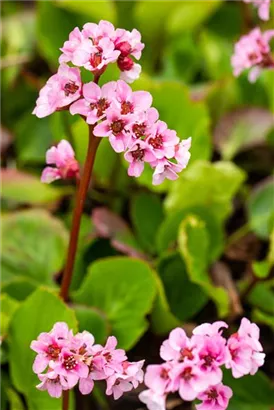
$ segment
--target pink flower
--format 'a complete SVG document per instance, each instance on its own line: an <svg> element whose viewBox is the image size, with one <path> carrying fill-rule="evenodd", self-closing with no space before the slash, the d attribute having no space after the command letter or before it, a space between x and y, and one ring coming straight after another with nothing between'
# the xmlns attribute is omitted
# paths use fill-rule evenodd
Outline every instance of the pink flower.
<svg viewBox="0 0 274 410"><path fill-rule="evenodd" d="M77 26L69 35L69 40L65 42L62 48L61 47L62 54L59 58L59 64L63 63L70 62L77 66L83 66L88 60L93 50L93 45L92 41L85 37Z"/></svg>
<svg viewBox="0 0 274 410"><path fill-rule="evenodd" d="M151 106L152 102L152 97L149 92L141 91L137 91L133 92L130 86L125 82L118 79L116 89L116 97L115 102L122 115L133 114L144 112Z"/></svg>
<svg viewBox="0 0 274 410"><path fill-rule="evenodd" d="M68 389L63 387L66 383L65 378L61 376L57 375L52 371L47 372L49 373L43 374L39 374L38 377L40 379L41 383L36 386L39 390L43 391L47 390L50 396L56 398L60 398L63 390L67 390Z"/></svg>
<svg viewBox="0 0 274 410"><path fill-rule="evenodd" d="M221 321L217 321L211 324L209 323L205 323L196 327L193 331L194 336L195 335L208 336L213 336L222 334L222 330L220 331L221 328L228 328L228 326L225 322Z"/></svg>
<svg viewBox="0 0 274 410"><path fill-rule="evenodd" d="M120 78L122 80L128 82L126 83L131 83L135 81L135 80L139 78L141 71L141 65L139 64L133 63L133 62L129 57L125 57L122 59L118 60L118 65L121 71Z"/></svg>
<svg viewBox="0 0 274 410"><path fill-rule="evenodd" d="M85 378L80 378L79 381L79 391L84 395L90 394L92 391L94 387L94 382L92 373L91 373Z"/></svg>
<svg viewBox="0 0 274 410"><path fill-rule="evenodd" d="M245 338L240 338L237 334L233 334L228 340L227 345L227 349L226 368L230 369L231 367L233 377L239 378L250 373L252 365L251 359L252 355L252 349L248 343L246 343Z"/></svg>
<svg viewBox="0 0 274 410"><path fill-rule="evenodd" d="M262 351L263 349L261 344L259 341L260 334L260 330L258 326L254 323L252 323L246 318L242 318L240 326L237 333L238 333L239 337L244 338L248 344L252 347L253 350Z"/></svg>
<svg viewBox="0 0 274 410"><path fill-rule="evenodd" d="M131 134L129 130L129 126L133 120L132 116L121 115L117 109L109 109L106 113L106 119L99 124L94 128L94 135L100 137L109 137L109 141L115 152L122 152L126 150L131 140Z"/></svg>
<svg viewBox="0 0 274 410"><path fill-rule="evenodd" d="M258 7L258 14L261 19L267 21L265 20L269 20L270 6L270 0L243 0L247 3L253 3L253 4L257 9Z"/></svg>
<svg viewBox="0 0 274 410"><path fill-rule="evenodd" d="M83 99L80 99L74 103L70 107L70 113L74 115L75 114L80 114L86 117L86 122L89 124L95 124L96 122L104 117L106 111L110 106L112 101L115 95L116 82L110 82L104 85L103 85L101 89L98 85L93 82L88 83L83 85Z"/></svg>
<svg viewBox="0 0 274 410"><path fill-rule="evenodd" d="M100 380L105 379L110 376L114 374L115 372L120 373L123 371L123 366L122 364L127 358L123 349L116 349L117 343L117 339L113 336L109 336L106 343L104 347L100 345L94 345L93 349L94 355L92 361L92 365L93 369L92 372L94 380Z"/></svg>
<svg viewBox="0 0 274 410"><path fill-rule="evenodd" d="M67 381L67 385L69 389L76 385L80 378L85 378L88 376L89 370L88 366L84 363L82 361L80 356L73 353L67 348L63 348L61 355L60 360L54 362L50 361L49 365L56 375L63 376Z"/></svg>
<svg viewBox="0 0 274 410"><path fill-rule="evenodd" d="M113 395L115 400L119 399L123 394L125 392L131 391L133 387L131 383L115 374L116 375L110 376L107 380L107 385L106 394L109 395Z"/></svg>
<svg viewBox="0 0 274 410"><path fill-rule="evenodd" d="M231 388L220 383L220 384L214 386L210 386L206 391L198 394L197 398L203 401L201 404L196 405L196 410L223 410L227 409L229 401L233 394Z"/></svg>
<svg viewBox="0 0 274 410"><path fill-rule="evenodd" d="M101 38L108 38L112 40L114 40L115 36L115 31L114 26L109 22L104 20L100 20L98 24L92 23L86 23L83 27L83 31L82 31L85 38L91 38L94 44L98 44L98 43Z"/></svg>
<svg viewBox="0 0 274 410"><path fill-rule="evenodd" d="M270 30L262 33L259 28L256 28L248 34L242 37L235 45L234 53L231 59L231 61L233 68L233 72L235 76L239 76L245 69L252 69L249 74L249 81L252 82L256 81L257 78L260 73L261 69L265 68L274 69L274 62L271 56L271 50L269 44L270 39L274 36L274 30Z"/></svg>
<svg viewBox="0 0 274 410"><path fill-rule="evenodd" d="M79 165L75 157L74 151L71 146L66 140L62 140L57 146L49 149L46 154L46 163L51 165L55 165L55 168L51 167L47 167L42 171L41 181L45 183L50 183L58 179L64 179L77 177L79 173Z"/></svg>
<svg viewBox="0 0 274 410"><path fill-rule="evenodd" d="M191 361L195 360L196 350L195 351L196 346L191 339L187 338L185 331L181 328L174 328L170 333L168 340L164 341L160 349L160 354L161 358L167 361L173 360L177 360L181 362L187 361Z"/></svg>
<svg viewBox="0 0 274 410"><path fill-rule="evenodd" d="M187 362L185 363L179 364L173 368L174 369L170 372L171 378L173 381L173 387L174 391L178 389L180 397L184 400L189 401L194 400L197 396L198 393L204 390L208 387L208 382L205 377L205 376L199 369L196 365L191 363Z"/></svg>
<svg viewBox="0 0 274 410"><path fill-rule="evenodd" d="M105 69L108 64L117 61L118 57L121 53L119 51L114 49L114 43L108 38L103 38L99 40L98 44L93 46L92 51L88 59L83 64L84 68L93 72L98 72L102 73Z"/></svg>
<svg viewBox="0 0 274 410"><path fill-rule="evenodd" d="M189 150L191 146L191 137L187 138L189 139L183 140L180 143L175 146L175 154L174 156L178 163L185 168L187 165L190 159L191 155L189 151Z"/></svg>
<svg viewBox="0 0 274 410"><path fill-rule="evenodd" d="M166 395L160 395L149 389L144 391L139 394L139 398L142 402L146 404L147 408L150 410L166 410Z"/></svg>
<svg viewBox="0 0 274 410"><path fill-rule="evenodd" d="M159 160L165 157L170 159L170 158L174 157L175 153L175 147L179 142L179 138L174 130L169 130L166 123L162 121L158 120L151 128L151 134L148 139L148 143L153 147L155 155Z"/></svg>
<svg viewBox="0 0 274 410"><path fill-rule="evenodd" d="M182 167L181 165L173 163L173 162L166 160L168 159L162 158L164 159L160 159L155 162L155 170L153 176L153 185L158 185L162 183L165 178L169 179L170 180L176 180L178 177L177 173L181 172L183 168Z"/></svg>
<svg viewBox="0 0 274 410"><path fill-rule="evenodd" d="M170 376L170 373L172 369L172 365L169 363L165 363L160 365L150 365L147 367L145 376L144 380L147 387L148 387L156 393L160 395L163 395L168 392L172 391L172 380Z"/></svg>
<svg viewBox="0 0 274 410"><path fill-rule="evenodd" d="M144 163L147 162L151 163L155 161L156 159L151 147L145 141L141 140L133 141L133 144L125 154L124 156L126 160L130 163L128 170L128 175L130 176L139 177L144 169Z"/></svg>
<svg viewBox="0 0 274 410"><path fill-rule="evenodd" d="M226 362L226 341L221 335L215 335L210 337L204 336L194 336L195 340L198 345L199 354L199 361L198 365L200 370L204 374L209 385L214 385L220 383L222 379L222 370L219 368Z"/></svg>
<svg viewBox="0 0 274 410"><path fill-rule="evenodd" d="M57 73L50 77L46 84L40 91L39 96L36 102L36 106L33 112L36 116L40 118L45 117L62 108L70 105L71 103L79 98L81 94L82 82L81 84L80 72L78 68L71 68L65 64L61 64L59 68Z"/></svg>
<svg viewBox="0 0 274 410"><path fill-rule="evenodd" d="M44 371L48 365L51 360L59 360L60 355L63 348L68 345L69 341L73 334L69 330L67 324L62 322L57 322L54 326L52 330L48 333L42 333L39 335L37 340L31 342L31 349L38 353L35 359L33 366L33 371L36 373L40 373Z"/></svg>
<svg viewBox="0 0 274 410"><path fill-rule="evenodd" d="M134 123L132 123L131 130L132 133L134 138L137 138L148 137L150 133L151 128L156 121L157 121L159 117L159 113L156 109L152 107L145 111L136 114Z"/></svg>

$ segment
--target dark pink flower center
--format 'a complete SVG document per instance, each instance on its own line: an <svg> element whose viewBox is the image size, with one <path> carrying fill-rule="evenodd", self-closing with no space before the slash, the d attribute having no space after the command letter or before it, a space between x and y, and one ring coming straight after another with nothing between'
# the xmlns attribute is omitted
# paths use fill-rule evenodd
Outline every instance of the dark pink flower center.
<svg viewBox="0 0 274 410"><path fill-rule="evenodd" d="M107 352L109 353L105 353L104 356L107 361L107 362L111 361L112 357L111 353Z"/></svg>
<svg viewBox="0 0 274 410"><path fill-rule="evenodd" d="M169 374L167 369L164 368L161 370L160 377L165 380L169 379Z"/></svg>
<svg viewBox="0 0 274 410"><path fill-rule="evenodd" d="M193 357L192 349L184 348L182 349L181 349L180 353L180 357L179 361L182 362L183 362L185 358L190 359L188 360L193 360L194 356Z"/></svg>
<svg viewBox="0 0 274 410"><path fill-rule="evenodd" d="M211 366L214 360L214 359L211 355L207 355L203 357L204 362L204 366L209 367Z"/></svg>
<svg viewBox="0 0 274 410"><path fill-rule="evenodd" d="M64 360L64 366L66 370L73 370L77 364L77 363L73 355L69 356Z"/></svg>
<svg viewBox="0 0 274 410"><path fill-rule="evenodd" d="M62 350L58 347L60 346L54 345L49 345L47 349L47 350L48 357L49 355L52 359L56 359L58 358L61 351Z"/></svg>
<svg viewBox="0 0 274 410"><path fill-rule="evenodd" d="M216 389L212 389L214 388L210 389L207 393L208 398L212 400L216 400L218 397L218 391L217 393Z"/></svg>
<svg viewBox="0 0 274 410"><path fill-rule="evenodd" d="M142 161L144 157L145 153L145 150L140 148L140 146L141 145L137 144L137 149L131 152L131 154L134 160L137 161Z"/></svg>
<svg viewBox="0 0 274 410"><path fill-rule="evenodd" d="M104 114L105 111L110 105L106 98L100 98L97 103L94 103L90 104L90 108L93 109L97 108L97 116L100 117Z"/></svg>
<svg viewBox="0 0 274 410"><path fill-rule="evenodd" d="M145 123L141 123L143 124L134 124L132 128L133 132L137 138L140 138L145 135L146 130L146 126Z"/></svg>
<svg viewBox="0 0 274 410"><path fill-rule="evenodd" d="M127 101L123 101L125 102L122 102L121 107L121 114L124 115L129 114L127 113L132 113L133 111L133 104Z"/></svg>
<svg viewBox="0 0 274 410"><path fill-rule="evenodd" d="M121 120L115 120L117 121L113 121L110 127L113 133L116 134L117 134L123 131L124 127L124 122Z"/></svg>
<svg viewBox="0 0 274 410"><path fill-rule="evenodd" d="M163 144L163 137L161 135L157 135L153 138L150 138L149 140L149 144L153 146L152 147L155 149L159 149L162 148Z"/></svg>
<svg viewBox="0 0 274 410"><path fill-rule="evenodd" d="M96 53L92 54L89 61L92 67L96 68L102 61L102 57L103 51L100 46L99 48L98 46Z"/></svg>
<svg viewBox="0 0 274 410"><path fill-rule="evenodd" d="M187 367L187 369L186 367L182 373L181 372L181 376L185 381L189 381L193 376L192 372L192 368L191 367Z"/></svg>
<svg viewBox="0 0 274 410"><path fill-rule="evenodd" d="M80 87L76 85L75 82L69 82L65 84L64 89L65 96L67 97L71 94L75 94L79 88Z"/></svg>

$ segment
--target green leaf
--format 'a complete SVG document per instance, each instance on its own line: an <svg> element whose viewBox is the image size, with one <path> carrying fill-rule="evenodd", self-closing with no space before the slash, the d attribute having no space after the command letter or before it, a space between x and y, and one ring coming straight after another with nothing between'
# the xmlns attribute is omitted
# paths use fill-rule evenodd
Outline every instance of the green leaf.
<svg viewBox="0 0 274 410"><path fill-rule="evenodd" d="M2 197L7 200L22 204L29 204L34 206L41 205L46 206L61 199L65 195L71 192L71 188L58 188L45 184L41 183L40 178L24 172L13 169L2 169Z"/></svg>
<svg viewBox="0 0 274 410"><path fill-rule="evenodd" d="M259 283L253 288L248 297L248 302L264 311L274 315L274 290L271 282L262 282L264 283Z"/></svg>
<svg viewBox="0 0 274 410"><path fill-rule="evenodd" d="M12 318L15 312L19 306L19 302L9 296L9 295L2 293L0 298L1 304L1 337L3 337L8 331L9 325Z"/></svg>
<svg viewBox="0 0 274 410"><path fill-rule="evenodd" d="M219 221L223 221L228 216L231 211L231 201L241 185L245 178L245 172L232 163L228 162L219 162L211 163L203 161L197 161L183 171L176 182L175 180L170 187L170 191L164 203L166 210L171 212L196 206L209 207Z"/></svg>
<svg viewBox="0 0 274 410"><path fill-rule="evenodd" d="M162 221L164 216L163 213L162 204L160 198L156 195L144 192L141 192L134 196L131 205L131 219L136 233L144 249L151 253L155 253L155 248L156 234L160 224Z"/></svg>
<svg viewBox="0 0 274 410"><path fill-rule="evenodd" d="M24 410L25 408L21 398L15 390L11 388L7 388L6 394L7 394L8 399L10 407L10 410Z"/></svg>
<svg viewBox="0 0 274 410"><path fill-rule="evenodd" d="M232 396L228 410L271 410L274 404L274 390L269 379L263 373L259 371L255 375L251 376L250 375L237 379L233 378L230 371L226 370L225 369L223 383L231 387L233 391L233 398Z"/></svg>
<svg viewBox="0 0 274 410"><path fill-rule="evenodd" d="M15 278L10 281L1 285L1 290L3 293L7 293L10 297L19 301L23 300L27 297L36 289L37 285L36 281L33 280L29 278L25 277L16 276Z"/></svg>
<svg viewBox="0 0 274 410"><path fill-rule="evenodd" d="M194 283L189 279L184 262L179 254L171 254L161 259L158 268L159 275L163 283L168 303L170 307L172 314L181 321L185 321L190 319L202 309L208 301L208 297L200 286Z"/></svg>
<svg viewBox="0 0 274 410"><path fill-rule="evenodd" d="M180 225L178 239L179 249L184 259L189 277L192 282L200 285L207 294L215 303L220 317L227 316L229 309L229 300L228 295L224 288L214 286L208 274L208 246L209 241L207 231L206 231L204 222L197 217L189 215Z"/></svg>
<svg viewBox="0 0 274 410"><path fill-rule="evenodd" d="M271 266L269 262L270 261L265 260L263 261L256 261L252 263L252 268L254 273L257 277L262 279L267 278L268 274L269 276Z"/></svg>
<svg viewBox="0 0 274 410"><path fill-rule="evenodd" d="M2 283L7 283L22 276L30 278L37 283L44 283L49 285L53 285L53 275L61 270L64 264L66 253L68 238L68 233L61 221L42 210L26 210L3 216L2 232L5 239L2 249Z"/></svg>
<svg viewBox="0 0 274 410"><path fill-rule="evenodd" d="M151 310L156 291L156 287L154 275L149 266L144 262L136 259L124 257L112 257L99 260L91 264L86 277L81 287L73 296L73 300L77 303L86 305L100 309L106 316L111 325L111 333L117 337L120 346L126 349L131 348L139 339L148 327L145 317Z"/></svg>
<svg viewBox="0 0 274 410"><path fill-rule="evenodd" d="M158 253L160 253L176 246L179 226L181 221L190 214L197 216L204 221L209 237L209 256L208 254L209 261L215 261L220 255L224 247L224 234L222 225L211 210L204 207L193 207L180 210L176 212L169 214L160 226L156 237Z"/></svg>
<svg viewBox="0 0 274 410"><path fill-rule="evenodd" d="M101 20L106 20L115 23L116 17L116 12L115 3L109 0L100 0L100 2L74 1L67 0L57 1L55 0L55 4L59 7L61 7L74 13L79 13L84 15L87 22L92 21L93 23L97 23Z"/></svg>
<svg viewBox="0 0 274 410"><path fill-rule="evenodd" d="M42 392L36 389L36 385L39 381L36 374L32 370L32 365L36 354L30 348L31 341L36 339L41 332L46 332L50 331L54 324L59 321L63 321L67 323L69 327L75 331L77 330L77 324L74 312L70 309L53 293L45 289L41 288L33 293L30 297L23 302L16 312L12 319L10 328L11 332L10 341L10 356L11 376L13 384L19 392L23 393L27 401L29 410L60 410L61 406L61 401L50 397L47 392Z"/></svg>
<svg viewBox="0 0 274 410"><path fill-rule="evenodd" d="M157 290L157 294L154 302L153 309L151 313L151 323L154 333L159 334L166 334L174 328L180 326L180 322L174 315L171 311L167 298L164 286L162 281L157 273L155 273L156 282Z"/></svg>
<svg viewBox="0 0 274 410"><path fill-rule="evenodd" d="M188 32L197 28L215 12L222 2L221 0L203 2L203 3L191 0L180 2L179 6L172 14L168 20L168 32L173 35L177 35L180 33L185 31Z"/></svg>
<svg viewBox="0 0 274 410"><path fill-rule="evenodd" d="M270 233L274 226L274 210L273 206L274 186L274 177L270 177L263 182L259 184L250 195L249 200L247 204L247 208L250 225L252 229L259 237L263 239L267 239Z"/></svg>
<svg viewBox="0 0 274 410"><path fill-rule="evenodd" d="M79 331L83 331L85 330L90 332L94 336L96 344L97 343L103 344L106 340L106 339L109 334L109 325L107 321L106 317L103 312L99 311L98 309L87 306L81 305L74 305L73 308L75 312L79 325Z"/></svg>

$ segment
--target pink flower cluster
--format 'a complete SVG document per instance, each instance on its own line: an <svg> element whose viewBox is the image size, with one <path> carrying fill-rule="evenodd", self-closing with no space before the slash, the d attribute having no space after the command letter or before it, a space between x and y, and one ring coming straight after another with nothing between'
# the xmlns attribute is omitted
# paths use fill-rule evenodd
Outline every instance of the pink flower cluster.
<svg viewBox="0 0 274 410"><path fill-rule="evenodd" d="M270 0L244 0L244 2L249 3L253 3L253 4L258 10L258 14L261 19L266 21L269 20L270 8Z"/></svg>
<svg viewBox="0 0 274 410"><path fill-rule="evenodd" d="M73 149L69 143L65 140L61 140L57 147L52 147L47 151L46 156L46 163L50 165L55 165L55 167L47 167L42 171L41 181L45 183L50 183L58 179L77 178L79 177L79 165L75 157Z"/></svg>
<svg viewBox="0 0 274 410"><path fill-rule="evenodd" d="M74 335L65 322L57 322L49 333L41 333L37 340L31 342L31 349L37 353L33 366L33 370L38 376L41 382L36 387L41 390L47 390L50 396L58 398L62 395L62 391L71 389L79 383L79 389L82 394L89 394L93 389L95 380L105 380L107 385L106 392L107 395L113 395L115 399L121 398L122 394L135 388L143 381L143 373L142 368L144 361L134 362L129 362L124 350L116 348L117 344L116 338L112 336L108 338L105 347L94 343L94 337L87 331Z"/></svg>
<svg viewBox="0 0 274 410"><path fill-rule="evenodd" d="M234 53L231 59L231 63L233 68L233 72L235 76L239 76L245 69L251 69L248 77L250 82L255 82L259 75L262 69L274 69L274 61L271 55L271 51L269 43L272 37L274 37L274 30L269 30L263 33L261 31L259 28L255 28L248 34L240 38L240 39L235 45Z"/></svg>
<svg viewBox="0 0 274 410"><path fill-rule="evenodd" d="M206 323L194 328L191 338L187 337L183 329L177 328L171 331L168 339L164 341L160 349L160 356L165 362L159 365L148 365L144 380L146 385L149 389L142 392L139 396L140 400L146 404L149 410L165 410L166 396L170 393L178 392L182 399L188 401L198 399L203 402L195 406L199 410L225 410L232 395L232 391L229 387L222 384L223 375L221 366L231 369L234 377L241 377L248 374L255 374L259 367L263 365L265 355L262 351L262 347L259 341L259 328L247 319L243 317L239 330L227 340L222 336L222 329L229 326L224 322Z"/></svg>
<svg viewBox="0 0 274 410"><path fill-rule="evenodd" d="M108 137L112 147L117 153L124 152L125 161L129 162L128 174L138 178L144 170L144 164L148 163L154 169L153 180L154 185L160 184L165 178L174 180L178 177L177 173L187 166L190 156L189 149L191 145L191 138L180 141L175 131L169 129L166 123L159 120L159 115L157 110L151 106L153 98L149 92L141 91L133 92L130 86L122 80L110 82L100 87L92 81L83 85L82 97L71 104L69 109L72 115L79 114L86 119L87 124L94 125L93 134L98 137ZM42 182L50 182L59 177L65 177L72 174L72 166L76 167L77 162L70 159L74 156L72 148L70 158L64 150L70 145L64 146L65 140L55 148L51 148L47 153L47 164L57 164L57 170L47 167L42 174ZM56 159L57 155L62 159L61 168Z"/></svg>

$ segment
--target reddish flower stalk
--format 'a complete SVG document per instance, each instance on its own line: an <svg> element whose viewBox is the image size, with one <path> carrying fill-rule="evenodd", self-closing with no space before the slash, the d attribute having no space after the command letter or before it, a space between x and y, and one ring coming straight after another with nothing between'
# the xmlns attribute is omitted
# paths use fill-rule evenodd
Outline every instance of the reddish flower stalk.
<svg viewBox="0 0 274 410"><path fill-rule="evenodd" d="M60 294L64 301L67 301L68 297L69 287L71 282L77 248L80 226L81 218L83 210L84 203L88 189L91 177L96 154L97 149L101 139L93 135L93 130L94 126L89 125L89 140L88 149L83 172L82 176L80 180L76 196L76 202L73 214L72 226L71 230L66 264L65 267L62 279Z"/></svg>

